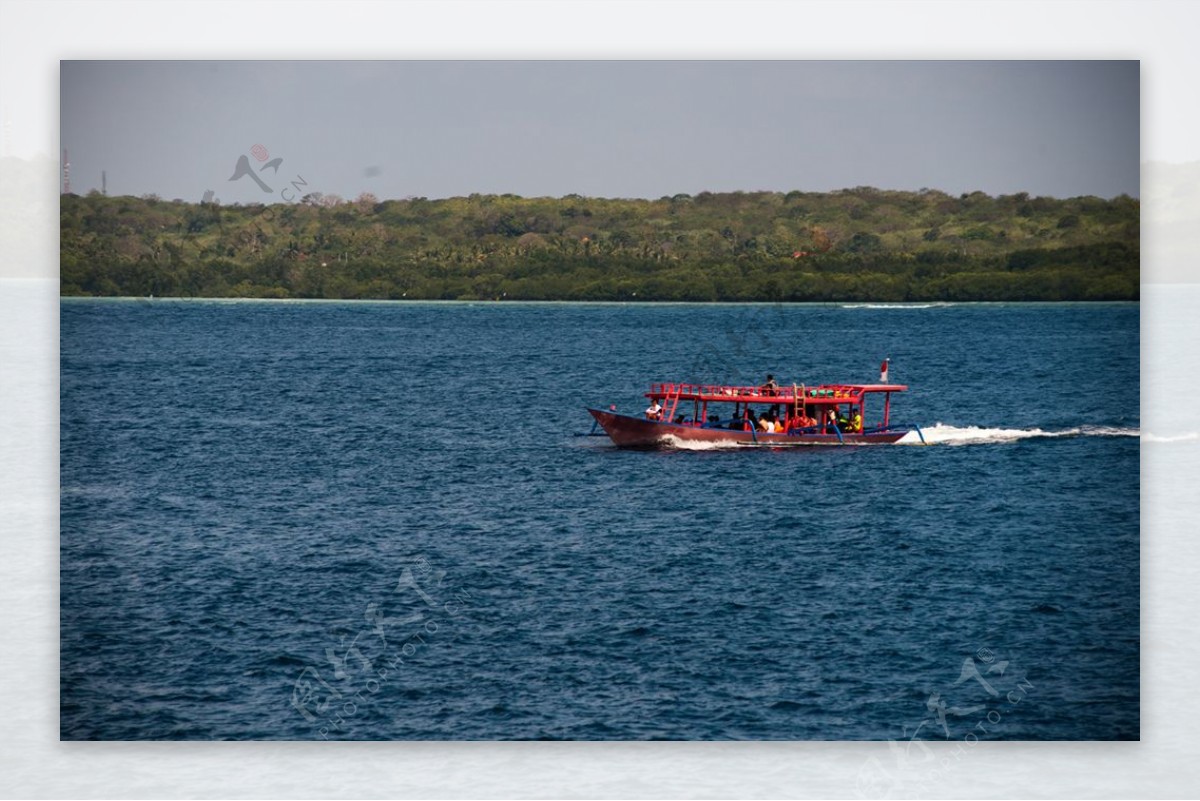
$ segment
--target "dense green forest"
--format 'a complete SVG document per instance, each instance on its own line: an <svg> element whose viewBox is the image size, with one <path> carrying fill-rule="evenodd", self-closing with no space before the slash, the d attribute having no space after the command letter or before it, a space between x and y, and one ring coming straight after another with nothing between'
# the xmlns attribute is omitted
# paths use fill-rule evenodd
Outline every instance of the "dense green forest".
<svg viewBox="0 0 1200 801"><path fill-rule="evenodd" d="M61 292L66 295L316 298L701 301L1131 300L1139 297L1139 202L1126 196L1059 199L1018 194L993 197L981 192L953 196L934 190L903 192L862 187L826 193L708 192L649 200L581 197L527 198L510 195L379 201L369 194L350 201L314 193L293 204L224 206L147 197L61 196Z"/></svg>

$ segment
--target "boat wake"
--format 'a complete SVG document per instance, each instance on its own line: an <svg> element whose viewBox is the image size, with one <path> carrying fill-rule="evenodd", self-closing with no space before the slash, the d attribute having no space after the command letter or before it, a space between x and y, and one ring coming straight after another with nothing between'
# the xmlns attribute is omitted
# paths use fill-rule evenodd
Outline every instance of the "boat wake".
<svg viewBox="0 0 1200 801"><path fill-rule="evenodd" d="M735 441L705 441L685 440L673 435L668 435L659 440L665 447L682 450L704 451L738 449L742 444Z"/></svg>
<svg viewBox="0 0 1200 801"><path fill-rule="evenodd" d="M922 428L925 443L931 445L952 445L991 444L1015 442L1027 439L1095 436L1108 437L1140 437L1139 429L1104 426L1082 426L1056 431L1049 431L1038 428L1025 429L983 428L974 426L960 427L939 423L927 428ZM898 441L896 445L922 445L921 437L916 431L911 431Z"/></svg>

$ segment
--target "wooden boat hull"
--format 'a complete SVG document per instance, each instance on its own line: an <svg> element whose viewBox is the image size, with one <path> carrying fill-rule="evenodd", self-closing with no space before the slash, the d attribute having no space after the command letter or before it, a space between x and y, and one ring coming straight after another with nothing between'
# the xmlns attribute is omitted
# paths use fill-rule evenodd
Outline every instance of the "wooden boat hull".
<svg viewBox="0 0 1200 801"><path fill-rule="evenodd" d="M587 409L617 446L635 448L673 447L681 443L729 443L738 445L779 447L833 445L870 445L895 443L906 434L907 430L882 430L859 433L836 433L774 434L715 428L697 427L650 420L643 418L594 409Z"/></svg>

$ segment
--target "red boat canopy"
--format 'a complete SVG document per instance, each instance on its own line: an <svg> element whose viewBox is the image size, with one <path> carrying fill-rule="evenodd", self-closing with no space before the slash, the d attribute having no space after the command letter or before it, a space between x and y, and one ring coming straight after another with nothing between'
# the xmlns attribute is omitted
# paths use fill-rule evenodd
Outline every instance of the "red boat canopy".
<svg viewBox="0 0 1200 801"><path fill-rule="evenodd" d="M658 383L652 385L646 397L655 400L691 400L707 402L775 404L802 403L808 405L823 404L860 403L867 393L888 393L908 390L907 385L891 384L827 384L811 387L799 385L795 388L782 386L773 390L758 386L701 385L693 384Z"/></svg>

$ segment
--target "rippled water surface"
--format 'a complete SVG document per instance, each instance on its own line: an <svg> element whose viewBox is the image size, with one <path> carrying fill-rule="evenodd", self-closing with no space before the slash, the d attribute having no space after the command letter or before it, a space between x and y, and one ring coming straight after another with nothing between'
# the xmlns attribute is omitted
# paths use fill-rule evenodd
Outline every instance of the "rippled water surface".
<svg viewBox="0 0 1200 801"><path fill-rule="evenodd" d="M1139 737L1138 312L1137 305L761 306L332 303L64 300L61 305L61 732L64 739L514 739L963 739L1118 739ZM930 445L838 449L621 451L592 436L586 405L640 411L647 383L662 380L758 382L770 371L785 383L874 381L883 356L911 391L895 399L892 418L920 425Z"/></svg>

